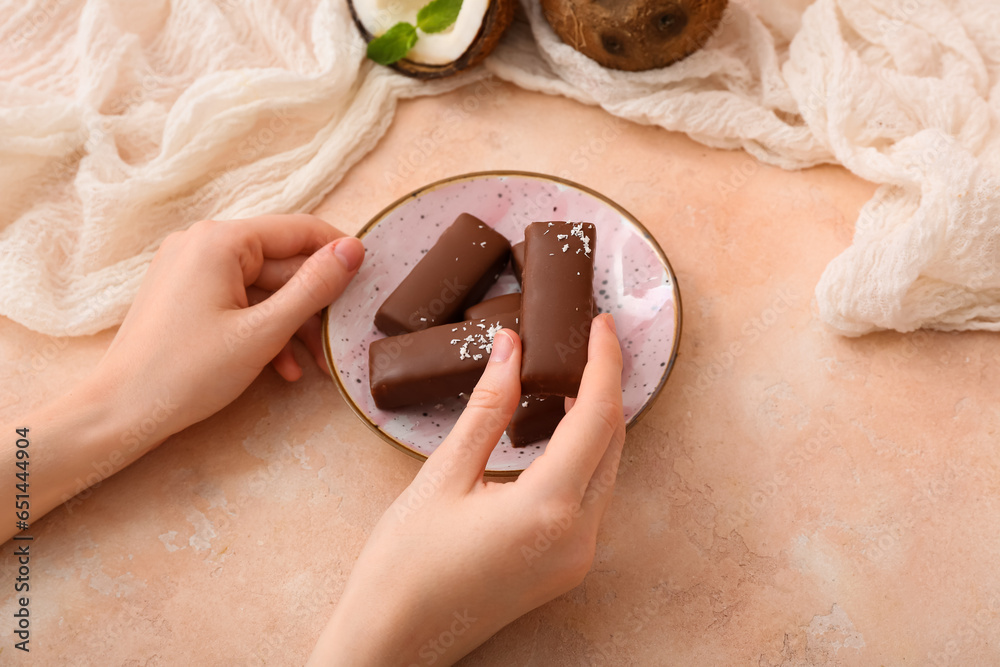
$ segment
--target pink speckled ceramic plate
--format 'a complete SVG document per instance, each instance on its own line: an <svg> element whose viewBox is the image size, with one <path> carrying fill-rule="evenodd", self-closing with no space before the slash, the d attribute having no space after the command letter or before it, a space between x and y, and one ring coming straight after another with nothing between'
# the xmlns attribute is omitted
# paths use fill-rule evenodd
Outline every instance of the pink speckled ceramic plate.
<svg viewBox="0 0 1000 667"><path fill-rule="evenodd" d="M384 335L372 325L375 311L422 256L461 212L473 214L515 243L523 240L523 229L535 220L589 221L597 225L597 245L594 289L600 311L614 314L624 354L623 395L626 423L632 426L655 399L670 372L678 346L681 322L680 298L675 276L660 246L632 215L604 196L578 184L543 174L504 171L467 174L432 183L394 202L374 217L357 235L363 239L368 253L360 272L342 296L328 308L323 317L326 354L333 378L355 412L377 433L394 446L422 460L432 452L453 427L464 405L458 397L441 404L389 411L377 409L369 392L368 349L371 342ZM545 450L546 442L514 449L505 434L489 460L487 474L516 475ZM485 298L518 290L509 267Z"/></svg>

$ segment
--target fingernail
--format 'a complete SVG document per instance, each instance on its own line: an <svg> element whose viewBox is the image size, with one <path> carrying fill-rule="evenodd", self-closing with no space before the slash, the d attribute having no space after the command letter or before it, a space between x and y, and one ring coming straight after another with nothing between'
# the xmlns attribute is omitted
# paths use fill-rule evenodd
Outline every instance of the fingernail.
<svg viewBox="0 0 1000 667"><path fill-rule="evenodd" d="M605 317L605 321L608 327L611 331L613 333L617 336L617 332L616 325L614 318L610 313L607 313Z"/></svg>
<svg viewBox="0 0 1000 667"><path fill-rule="evenodd" d="M345 237L334 242L333 249L334 253L348 272L354 272L361 264L363 260L365 252L363 244L357 238L351 237Z"/></svg>
<svg viewBox="0 0 1000 667"><path fill-rule="evenodd" d="M507 360L511 355L513 348L513 340L507 332L501 330L495 334L490 358L490 362L497 363L501 363Z"/></svg>

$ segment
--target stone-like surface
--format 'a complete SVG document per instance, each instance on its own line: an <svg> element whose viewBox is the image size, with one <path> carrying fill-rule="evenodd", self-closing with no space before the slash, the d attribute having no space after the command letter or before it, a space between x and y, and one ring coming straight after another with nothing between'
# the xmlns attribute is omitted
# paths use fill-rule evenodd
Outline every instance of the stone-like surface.
<svg viewBox="0 0 1000 667"><path fill-rule="evenodd" d="M830 166L793 174L758 164L743 153L709 150L681 136L616 120L599 110L498 85L407 103L379 148L358 165L317 212L346 231L355 231L391 200L429 181L467 171L507 168L557 173L599 190L635 213L661 241L680 280L685 328L676 369L656 406L629 435L616 493L600 536L594 569L580 588L514 622L462 663L470 665L974 665L1000 662L1000 576L997 571L1000 484L996 459L1000 342L990 334L880 334L853 341L829 334L815 318L811 292L825 264L849 243L854 218L874 187ZM177 435L145 459L34 525L32 665L301 664L325 622L370 528L419 465L377 439L345 406L327 376L309 367L303 380L288 386L269 369L239 400L218 415ZM0 419L6 422L61 391L95 365L113 332L85 339L52 340L2 319L0 326ZM8 662L12 649L13 546L7 544L0 559L0 662Z"/></svg>

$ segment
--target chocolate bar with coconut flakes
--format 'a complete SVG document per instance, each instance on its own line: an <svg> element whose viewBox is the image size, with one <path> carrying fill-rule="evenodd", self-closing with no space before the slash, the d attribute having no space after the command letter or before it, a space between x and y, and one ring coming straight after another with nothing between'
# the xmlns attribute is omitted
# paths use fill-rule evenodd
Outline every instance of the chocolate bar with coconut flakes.
<svg viewBox="0 0 1000 667"><path fill-rule="evenodd" d="M478 302L497 279L509 260L510 245L507 239L474 216L463 213L444 232L379 308L375 316L375 326L389 336L422 330L458 320L465 308Z"/></svg>
<svg viewBox="0 0 1000 667"><path fill-rule="evenodd" d="M435 402L464 393L471 393L486 367L492 349L493 337L502 327L518 331L519 319L518 313L506 313L487 318L437 326L421 331L376 340L369 347L369 372L371 393L379 409L390 409Z"/></svg>
<svg viewBox="0 0 1000 667"><path fill-rule="evenodd" d="M596 238L596 229L593 224L581 222L533 222L525 229L525 252L522 282L522 302L520 332L522 344L521 389L523 394L547 394L576 397L587 360L590 328L594 314L593 297L593 284Z"/></svg>

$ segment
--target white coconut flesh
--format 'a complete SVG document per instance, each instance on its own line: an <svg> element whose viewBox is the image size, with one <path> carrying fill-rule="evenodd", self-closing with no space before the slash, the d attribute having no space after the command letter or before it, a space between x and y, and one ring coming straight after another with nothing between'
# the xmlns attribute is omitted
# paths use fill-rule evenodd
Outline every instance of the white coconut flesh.
<svg viewBox="0 0 1000 667"><path fill-rule="evenodd" d="M454 24L439 33L425 33L417 28L418 41L405 57L409 60L427 65L445 65L455 61L465 53L472 44L480 30L482 23L491 0L463 0L459 15ZM354 9L360 22L371 35L380 36L397 23L402 21L417 25L417 12L426 5L429 0L353 0Z"/></svg>

